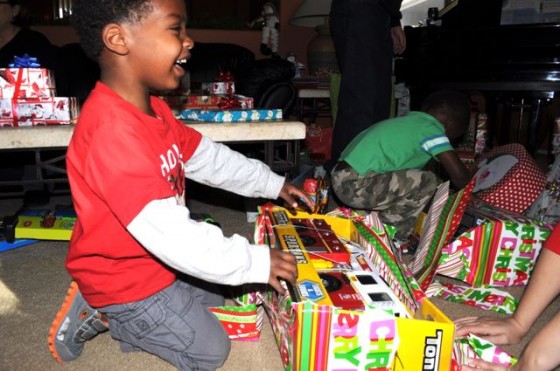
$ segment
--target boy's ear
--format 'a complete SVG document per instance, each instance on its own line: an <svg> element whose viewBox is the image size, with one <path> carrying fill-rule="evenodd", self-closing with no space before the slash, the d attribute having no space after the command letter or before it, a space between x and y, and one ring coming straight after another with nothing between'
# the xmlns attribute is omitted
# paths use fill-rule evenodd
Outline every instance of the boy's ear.
<svg viewBox="0 0 560 371"><path fill-rule="evenodd" d="M105 26L102 31L102 39L104 44L106 48L115 53L120 55L124 55L128 54L128 50L125 39L124 35L124 31L122 27L118 24L114 23L110 23Z"/></svg>

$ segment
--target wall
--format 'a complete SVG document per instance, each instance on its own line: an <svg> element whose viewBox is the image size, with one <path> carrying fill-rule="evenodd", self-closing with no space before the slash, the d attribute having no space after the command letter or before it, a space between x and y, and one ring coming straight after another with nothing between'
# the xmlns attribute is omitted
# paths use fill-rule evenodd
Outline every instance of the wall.
<svg viewBox="0 0 560 371"><path fill-rule="evenodd" d="M279 52L280 56L285 57L287 52L292 52L296 53L297 59L306 65L306 50L308 42L316 35L314 29L290 25L289 20L300 4L302 0L282 0L280 8L280 45ZM217 30L200 29L189 29L188 32L191 38L196 42L220 42L233 43L244 46L254 52L257 58L265 58L260 53L261 33L256 31ZM78 42L79 40L73 28L68 26L34 26L33 28L45 34L54 45L63 45L72 42Z"/></svg>

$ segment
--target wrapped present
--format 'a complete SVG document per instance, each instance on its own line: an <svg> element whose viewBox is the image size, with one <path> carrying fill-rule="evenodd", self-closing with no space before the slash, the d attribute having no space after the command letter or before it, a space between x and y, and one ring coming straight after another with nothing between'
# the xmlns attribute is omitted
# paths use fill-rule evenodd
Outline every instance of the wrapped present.
<svg viewBox="0 0 560 371"><path fill-rule="evenodd" d="M221 122L225 123L238 122L268 121L282 120L282 109L240 110L209 110L187 109L180 112L180 118L185 120L207 122Z"/></svg>
<svg viewBox="0 0 560 371"><path fill-rule="evenodd" d="M220 101L221 96L215 95L209 94L211 95L190 95L187 99L182 109L217 109Z"/></svg>
<svg viewBox="0 0 560 371"><path fill-rule="evenodd" d="M552 230L551 226L505 210L500 210L475 199L470 202L466 211L462 223L469 223L474 226L455 237L453 242L443 248L442 254L438 264L437 273L443 275L464 281L473 286L479 287L485 285L497 287L518 286L526 285L542 246Z"/></svg>
<svg viewBox="0 0 560 371"><path fill-rule="evenodd" d="M288 293L281 295L269 290L263 300L279 347L283 363L286 370L414 370L419 369L448 370L451 364L454 324L424 296L410 273L400 270L405 265L393 252L392 242L378 218L371 220L350 213L348 218L299 212L293 216L281 207L264 207L256 222L255 241L290 251L297 259L299 275L296 286L288 286ZM343 263L338 263L331 269L325 264L317 268L313 253L316 244L304 242L307 229L297 226L295 234L292 219L318 219L328 224L347 244L352 257L350 267ZM356 307L356 295L348 294L347 289L360 293L359 300L363 300L362 309L347 309L349 305ZM349 280L335 279L344 274Z"/></svg>
<svg viewBox="0 0 560 371"><path fill-rule="evenodd" d="M215 81L212 84L212 93L217 94L230 95L235 93L235 84L233 75L229 72L225 72L221 71Z"/></svg>
<svg viewBox="0 0 560 371"><path fill-rule="evenodd" d="M49 97L47 98L30 98L8 99L0 99L0 127L16 127L46 125L54 125L75 123L79 114L79 106L76 97Z"/></svg>
<svg viewBox="0 0 560 371"><path fill-rule="evenodd" d="M248 97L236 94L230 95L219 95L219 102L217 103L217 107L222 110L229 109L253 109L253 98ZM191 108L193 107L188 107Z"/></svg>
<svg viewBox="0 0 560 371"><path fill-rule="evenodd" d="M544 188L546 181L546 176L535 161L521 144L513 143L495 148L481 155L481 160L478 165L478 169L474 177L476 183L473 192L479 197L491 205L514 212L523 213L537 198Z"/></svg>
<svg viewBox="0 0 560 371"><path fill-rule="evenodd" d="M0 68L0 98L47 98L56 96L56 87L53 72L45 68Z"/></svg>

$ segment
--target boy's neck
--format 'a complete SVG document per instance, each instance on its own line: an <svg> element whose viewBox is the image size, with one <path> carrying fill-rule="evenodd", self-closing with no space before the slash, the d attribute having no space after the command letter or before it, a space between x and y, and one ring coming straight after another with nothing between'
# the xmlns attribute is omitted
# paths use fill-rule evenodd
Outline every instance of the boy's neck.
<svg viewBox="0 0 560 371"><path fill-rule="evenodd" d="M142 112L155 117L150 104L150 94L148 90L138 85L137 81L128 81L123 73L116 76L102 72L101 77L100 81L109 87L119 95L123 99L127 101L136 107Z"/></svg>

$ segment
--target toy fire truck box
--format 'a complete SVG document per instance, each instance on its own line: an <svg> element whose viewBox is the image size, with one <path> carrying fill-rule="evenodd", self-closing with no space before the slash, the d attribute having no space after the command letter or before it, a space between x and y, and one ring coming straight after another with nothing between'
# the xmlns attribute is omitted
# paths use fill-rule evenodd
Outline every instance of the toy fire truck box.
<svg viewBox="0 0 560 371"><path fill-rule="evenodd" d="M56 90L54 76L53 72L45 68L0 68L0 98L48 98L56 96Z"/></svg>
<svg viewBox="0 0 560 371"><path fill-rule="evenodd" d="M8 99L0 99L0 126L13 127L19 127L45 125L51 125L70 124L75 123L79 115L79 106L76 97L50 97L46 98L30 98Z"/></svg>
<svg viewBox="0 0 560 371"><path fill-rule="evenodd" d="M46 209L27 209L18 215L18 221L16 226L15 235L16 239L58 240L70 240L71 235L76 221L76 215L73 209L50 210Z"/></svg>
<svg viewBox="0 0 560 371"><path fill-rule="evenodd" d="M297 371L334 370L450 370L454 332L454 324L424 296L420 302L416 301L418 287L411 275L404 276L397 263L390 258L383 243L375 246L363 243L364 238L374 242L385 241L387 236L367 236L362 222L346 218L300 212L291 215L283 208L272 206L263 208L256 222L256 241L289 251L296 256L298 267L298 278L295 286L287 285L287 293L283 295L268 291L263 301L273 329L285 369ZM328 232L327 240L337 237L350 252L350 263L342 251L320 247L317 241L322 235L317 233L316 229Z"/></svg>
<svg viewBox="0 0 560 371"><path fill-rule="evenodd" d="M436 273L461 280L477 287L488 285L496 287L523 286L527 284L530 275L542 247L542 243L547 239L552 229L550 225L526 217L522 215L498 208L487 204L479 199L472 198L462 219L458 234L452 243L444 247Z"/></svg>

